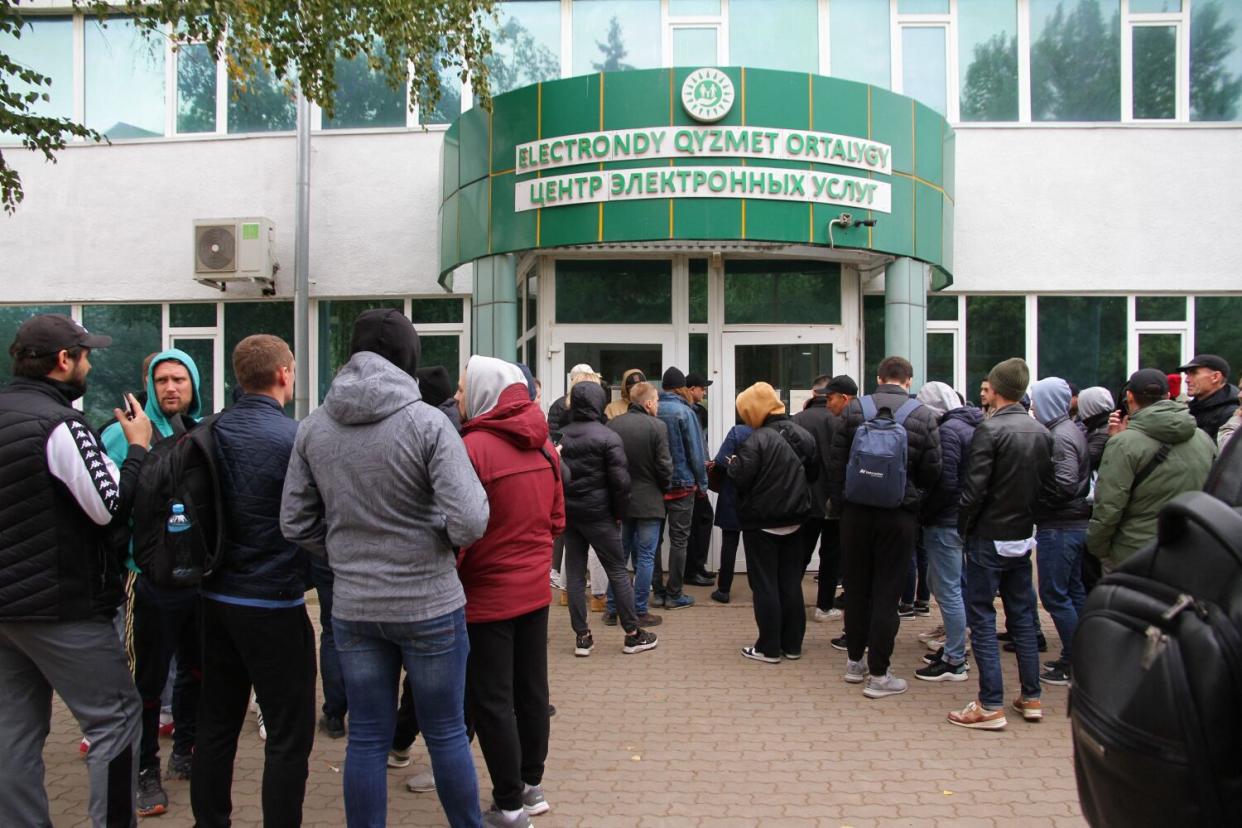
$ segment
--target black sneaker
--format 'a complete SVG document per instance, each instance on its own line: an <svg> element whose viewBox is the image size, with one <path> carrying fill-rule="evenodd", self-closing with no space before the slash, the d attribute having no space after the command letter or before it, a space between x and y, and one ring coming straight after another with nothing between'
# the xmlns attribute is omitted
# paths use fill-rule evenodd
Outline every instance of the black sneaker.
<svg viewBox="0 0 1242 828"><path fill-rule="evenodd" d="M918 601L916 600L913 605L913 611L916 616L930 616L930 606L928 601Z"/></svg>
<svg viewBox="0 0 1242 828"><path fill-rule="evenodd" d="M604 614L603 623L607 626L617 626L618 622L616 613L611 613L605 612Z"/></svg>
<svg viewBox="0 0 1242 828"><path fill-rule="evenodd" d="M943 659L944 649L945 648L941 647L934 652L923 655L922 659L926 664L933 665L939 662Z"/></svg>
<svg viewBox="0 0 1242 828"><path fill-rule="evenodd" d="M628 654L634 654L655 648L658 643L657 635L639 628L632 633L626 635L623 648L623 653Z"/></svg>
<svg viewBox="0 0 1242 828"><path fill-rule="evenodd" d="M192 755L184 755L173 752L170 756L167 767L165 771L165 778L183 780L187 780L191 778L192 765Z"/></svg>
<svg viewBox="0 0 1242 828"><path fill-rule="evenodd" d="M965 681L968 677L965 662L957 665L951 665L942 659L938 659L933 663L915 671L916 678L927 681Z"/></svg>
<svg viewBox="0 0 1242 828"><path fill-rule="evenodd" d="M136 811L139 816L144 817L160 815L167 811L168 799L162 787L161 783L159 767L145 769L140 771L137 788L137 804Z"/></svg>
<svg viewBox="0 0 1242 828"><path fill-rule="evenodd" d="M590 656L593 646L593 638L590 632L576 635L574 655L580 657L586 657Z"/></svg>
<svg viewBox="0 0 1242 828"><path fill-rule="evenodd" d="M1006 642L1010 642L1013 640L1011 634L1007 631L1003 631L997 633L996 637L998 641Z"/></svg>
<svg viewBox="0 0 1242 828"><path fill-rule="evenodd" d="M1066 665L1058 664L1049 668L1040 674L1040 682L1057 686L1068 686L1071 682L1071 673L1070 668Z"/></svg>
<svg viewBox="0 0 1242 828"><path fill-rule="evenodd" d="M831 646L836 649L842 651L848 651L847 638L843 633L841 636L831 639L830 642Z"/></svg>
<svg viewBox="0 0 1242 828"><path fill-rule="evenodd" d="M728 604L730 600L730 593L719 590L716 590L711 593L710 598L713 601L724 604Z"/></svg>
<svg viewBox="0 0 1242 828"><path fill-rule="evenodd" d="M343 738L346 734L346 728L343 717L333 716L324 713L321 717L318 724L319 729L325 733L329 738L336 739Z"/></svg>
<svg viewBox="0 0 1242 828"><path fill-rule="evenodd" d="M915 614L914 604L910 604L900 603L898 607L898 617L904 619L913 618Z"/></svg>
<svg viewBox="0 0 1242 828"><path fill-rule="evenodd" d="M1038 651L1042 653L1047 651L1047 639L1041 632L1037 637L1037 643ZM1009 639L1003 646L1003 650L1006 652L1016 652L1016 643Z"/></svg>

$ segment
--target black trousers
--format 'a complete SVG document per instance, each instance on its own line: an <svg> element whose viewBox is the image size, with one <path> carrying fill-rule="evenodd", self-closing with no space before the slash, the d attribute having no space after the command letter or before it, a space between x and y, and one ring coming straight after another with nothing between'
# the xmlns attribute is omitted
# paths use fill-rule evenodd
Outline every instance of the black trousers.
<svg viewBox="0 0 1242 828"><path fill-rule="evenodd" d="M845 503L841 523L841 539L844 550L844 574L846 590L845 625L849 658L857 662L867 650L869 672L880 677L888 671L899 624L898 605L905 583L918 529L917 516L905 509L883 509Z"/></svg>
<svg viewBox="0 0 1242 828"><path fill-rule="evenodd" d="M589 632L585 592L587 557L589 548L594 548L600 563L605 570L613 592L621 627L628 634L639 628L634 604L633 583L626 567L626 561L621 542L619 525L608 517L593 522L575 521L569 523L564 534L566 559L565 563L571 625L577 635Z"/></svg>
<svg viewBox="0 0 1242 828"><path fill-rule="evenodd" d="M729 593L734 579L737 551L741 535L739 530L722 529L722 539L721 558L717 574L717 589L722 592Z"/></svg>
<svg viewBox="0 0 1242 828"><path fill-rule="evenodd" d="M690 537L687 550L687 557L684 569L684 576L697 575L708 576L707 563L710 548L714 514L709 497L696 497L693 507Z"/></svg>
<svg viewBox="0 0 1242 828"><path fill-rule="evenodd" d="M316 638L305 607L268 609L239 606L204 599L203 694L191 784L191 802L196 823L201 828L230 825L233 768L239 734L246 719L251 685L255 689L268 733L262 782L263 825L267 828L301 825L309 757L314 741L316 713Z"/></svg>
<svg viewBox="0 0 1242 828"><path fill-rule="evenodd" d="M549 741L547 650L548 607L515 618L493 622L467 624L471 648L467 666L467 696L471 717L492 782L494 803L502 809L515 810L521 809L524 784L538 785L542 782Z"/></svg>
<svg viewBox="0 0 1242 828"><path fill-rule="evenodd" d="M783 536L757 530L743 531L746 553L748 579L752 590L754 612L759 633L755 645L757 651L771 657L780 657L782 653L800 654L806 626L806 618L801 585L804 571L802 545L799 531Z"/></svg>
<svg viewBox="0 0 1242 828"><path fill-rule="evenodd" d="M168 678L172 656L177 653L178 676L174 685L173 706L174 725L173 752L180 756L189 756L195 749L196 725L201 683L201 662L199 632L200 599L197 589L163 589L155 586L140 573L134 577L131 612L132 658L135 683L143 704L139 764L141 771L160 767L158 737L161 696Z"/></svg>
<svg viewBox="0 0 1242 828"><path fill-rule="evenodd" d="M804 568L809 565L818 543L820 557L818 574L819 578L816 605L818 609L826 611L834 607L837 586L840 576L841 541L840 536L840 521L821 518L809 518L803 525L801 536L803 544Z"/></svg>

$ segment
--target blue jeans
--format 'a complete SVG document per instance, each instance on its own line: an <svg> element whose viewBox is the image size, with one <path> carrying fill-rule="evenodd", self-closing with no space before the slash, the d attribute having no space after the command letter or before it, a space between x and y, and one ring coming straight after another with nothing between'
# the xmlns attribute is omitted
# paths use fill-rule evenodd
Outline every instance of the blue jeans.
<svg viewBox="0 0 1242 828"><path fill-rule="evenodd" d="M1040 698L1039 663L1034 615L1034 597L1030 554L1015 558L998 556L992 540L972 538L966 540L967 582L967 615L979 678L979 700L986 709L1001 709L1004 704L1003 682L996 630L995 596L999 590L1005 612L1007 626L1016 644L1022 697L1033 700Z"/></svg>
<svg viewBox="0 0 1242 828"><path fill-rule="evenodd" d="M395 730L400 668L404 665L410 680L418 722L429 752L440 801L451 826L477 828L481 825L478 785L463 716L465 678L469 644L463 608L437 618L413 623L387 623L332 619L349 706L350 724L344 772L345 805L348 828L376 828L387 823L387 757Z"/></svg>
<svg viewBox="0 0 1242 828"><path fill-rule="evenodd" d="M648 613L655 554L660 541L663 521L659 519L627 519L622 521L621 538L626 560L632 562L634 567L634 599L636 613L640 616ZM614 594L610 584L607 593L607 602L606 611L610 614L616 614Z"/></svg>
<svg viewBox="0 0 1242 828"><path fill-rule="evenodd" d="M930 586L939 604L945 630L945 659L954 666L965 661L966 632L966 614L962 586L963 562L963 543L955 527L949 526L931 526L923 528L923 546L926 550Z"/></svg>
<svg viewBox="0 0 1242 828"><path fill-rule="evenodd" d="M1081 577L1081 562L1086 546L1086 531L1081 529L1040 529L1036 536L1037 547L1036 560L1039 578L1039 597L1052 619L1062 643L1061 660L1068 663L1071 656L1072 639L1085 598L1085 591Z"/></svg>
<svg viewBox="0 0 1242 828"><path fill-rule="evenodd" d="M322 712L325 716L343 719L347 712L347 700L333 630L332 615L334 576L327 560L311 555L311 580L318 596L320 623L320 674L324 696Z"/></svg>

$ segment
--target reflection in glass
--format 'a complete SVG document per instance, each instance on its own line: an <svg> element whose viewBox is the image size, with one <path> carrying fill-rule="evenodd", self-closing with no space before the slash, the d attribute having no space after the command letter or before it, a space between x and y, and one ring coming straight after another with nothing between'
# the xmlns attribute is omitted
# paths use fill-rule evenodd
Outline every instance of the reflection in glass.
<svg viewBox="0 0 1242 828"><path fill-rule="evenodd" d="M1195 298L1195 336L1193 353L1207 353L1219 355L1228 362L1232 369L1229 381L1237 384L1242 366L1242 337L1238 336L1239 329L1238 320L1242 318L1242 296L1203 296Z"/></svg>
<svg viewBox="0 0 1242 828"><path fill-rule="evenodd" d="M669 9L670 16L715 16L721 14L720 0L670 0Z"/></svg>
<svg viewBox="0 0 1242 828"><path fill-rule="evenodd" d="M213 339L177 338L172 341L172 347L184 351L194 362L199 374L200 414L205 417L215 412L214 379L214 368L215 360Z"/></svg>
<svg viewBox="0 0 1242 828"><path fill-rule="evenodd" d="M718 60L717 28L674 28L672 34L673 66L708 66L717 64Z"/></svg>
<svg viewBox="0 0 1242 828"><path fill-rule="evenodd" d="M960 73L960 116L962 121L1015 121L1019 118L1018 82L1017 13L1015 0L958 0L958 41Z"/></svg>
<svg viewBox="0 0 1242 828"><path fill-rule="evenodd" d="M903 94L914 98L945 116L947 109L947 59L946 40L947 30L943 27L902 27Z"/></svg>
<svg viewBox="0 0 1242 828"><path fill-rule="evenodd" d="M955 334L951 332L928 332L926 342L926 382L939 381L954 386L955 364L954 342Z"/></svg>
<svg viewBox="0 0 1242 828"><path fill-rule="evenodd" d="M949 14L949 0L898 0L898 14Z"/></svg>
<svg viewBox="0 0 1242 828"><path fill-rule="evenodd" d="M734 346L735 385L734 397L756 382L765 381L775 388L788 413L795 414L802 410L800 401L791 409L791 391L797 392L798 399L803 400L809 396L812 382L818 375L833 375L833 349L831 344L803 344L773 345L767 344Z"/></svg>
<svg viewBox="0 0 1242 828"><path fill-rule="evenodd" d="M841 324L840 266L836 263L789 261L743 261L727 261L725 279L725 323L730 324Z"/></svg>
<svg viewBox="0 0 1242 828"><path fill-rule="evenodd" d="M176 303L170 305L169 320L169 325L174 328L191 327L215 327L217 318L216 303Z"/></svg>
<svg viewBox="0 0 1242 828"><path fill-rule="evenodd" d="M20 66L34 70L51 80L51 85L38 87L40 92L47 95L49 100L38 100L28 105L30 114L45 117L72 118L74 105L73 58L73 27L71 17L26 16L23 21L20 39L0 32L0 51ZM36 89L15 76L5 77L12 94L22 95ZM18 140L9 133L0 131L0 140Z"/></svg>
<svg viewBox="0 0 1242 828"><path fill-rule="evenodd" d="M1138 339L1139 355L1138 368L1155 368L1166 374L1177 373L1177 369L1182 363L1182 338L1180 334L1171 333L1167 334L1139 334Z"/></svg>
<svg viewBox="0 0 1242 828"><path fill-rule="evenodd" d="M443 366L451 378L452 385L455 389L459 378L460 350L460 336L456 334L447 335L421 334L420 339L421 352L420 359L420 367Z"/></svg>
<svg viewBox="0 0 1242 828"><path fill-rule="evenodd" d="M612 386L612 400L619 399L622 378L625 371L634 368L640 369L644 375L658 383L663 371L663 348L657 343L632 344L628 343L565 343L565 367L567 372L573 365L587 363L607 382Z"/></svg>
<svg viewBox="0 0 1242 828"><path fill-rule="evenodd" d="M365 54L360 54L351 59L337 58L335 62L335 75L337 86L334 118L323 117L324 129L382 127L403 127L406 122L406 94L404 84L394 90L384 72L371 66Z"/></svg>
<svg viewBox="0 0 1242 828"><path fill-rule="evenodd" d="M228 133L287 131L295 129L296 123L295 103L291 90L284 81L278 81L266 67L257 64L252 67L243 83L229 77L228 122Z"/></svg>
<svg viewBox="0 0 1242 828"><path fill-rule="evenodd" d="M941 321L956 321L958 317L958 297L954 295L941 295L929 294L927 298L926 313L928 320Z"/></svg>
<svg viewBox="0 0 1242 828"><path fill-rule="evenodd" d="M239 342L246 337L255 334L269 334L281 338L292 349L294 345L294 315L292 302L284 301L268 302L229 302L224 305L225 406L231 405L237 384L232 363L233 352ZM295 406L290 402L285 411L292 415ZM295 381L309 382L309 378L295 377Z"/></svg>
<svg viewBox="0 0 1242 828"><path fill-rule="evenodd" d="M123 394L145 392L146 379L142 371L142 362L148 354L162 350L161 307L158 303L138 305L84 305L82 311L82 324L89 330L110 336L114 339L110 347L93 351L90 356L92 366L84 399L84 412L89 422L97 428L113 416L113 409L119 406Z"/></svg>
<svg viewBox="0 0 1242 828"><path fill-rule="evenodd" d="M880 362L885 358L885 334L886 312L885 297L881 294L865 294L863 299L864 363L859 376L854 378L864 393L872 393L876 387L876 376Z"/></svg>
<svg viewBox="0 0 1242 828"><path fill-rule="evenodd" d="M686 373L698 373L706 377L708 376L708 335L704 333L690 333L689 338L689 362Z"/></svg>
<svg viewBox="0 0 1242 828"><path fill-rule="evenodd" d="M1037 121L1118 121L1120 116L1120 0L1031 0L1031 74L1032 118Z"/></svg>
<svg viewBox="0 0 1242 828"><path fill-rule="evenodd" d="M652 68L660 67L662 42L659 0L575 0L572 7L573 45L573 62L572 73L576 75L594 72Z"/></svg>
<svg viewBox="0 0 1242 828"><path fill-rule="evenodd" d="M706 324L708 320L708 304L707 261L703 259L690 259L689 264L689 323L694 324Z"/></svg>
<svg viewBox="0 0 1242 828"><path fill-rule="evenodd" d="M967 384L964 392L968 398L977 402L980 383L996 364L1011 357L1025 357L1025 296L991 296L975 295L966 298L966 314Z"/></svg>
<svg viewBox="0 0 1242 828"><path fill-rule="evenodd" d="M216 130L217 68L212 50L207 44L189 44L176 47L175 55L177 71L177 132L181 134L211 132Z"/></svg>
<svg viewBox="0 0 1242 828"><path fill-rule="evenodd" d="M84 44L86 125L114 139L162 136L164 132L165 108L165 42L160 35L142 30L130 17L111 17L105 26L93 18L87 19Z"/></svg>
<svg viewBox="0 0 1242 828"><path fill-rule="evenodd" d="M1187 303L1185 296L1141 296L1136 298L1136 321L1184 321L1186 317Z"/></svg>
<svg viewBox="0 0 1242 828"><path fill-rule="evenodd" d="M1173 13L1180 12L1182 7L1181 0L1130 0L1129 7L1130 14L1157 13L1171 12Z"/></svg>
<svg viewBox="0 0 1242 828"><path fill-rule="evenodd" d="M1126 302L1124 297L1039 296L1038 301L1038 363L1040 377L1060 377L1083 388L1097 385L1116 390L1126 380L1126 349L1127 345Z"/></svg>
<svg viewBox="0 0 1242 828"><path fill-rule="evenodd" d="M463 304L461 299L453 298L417 298L411 300L410 319L416 325L424 323L460 323L463 319Z"/></svg>
<svg viewBox="0 0 1242 828"><path fill-rule="evenodd" d="M808 72L818 72L818 5L816 0L731 0L729 9L730 21L730 63L735 65Z"/></svg>
<svg viewBox="0 0 1242 828"><path fill-rule="evenodd" d="M369 299L371 300L322 301L318 302L318 394L321 403L336 373L349 359L349 347L355 320L363 311L378 308L389 308L402 311L404 303L402 299Z"/></svg>
<svg viewBox="0 0 1242 828"><path fill-rule="evenodd" d="M560 77L560 33L561 17L559 0L532 0L528 2L509 2L498 4L499 27L492 32L493 53L485 59L490 72L490 87L492 95L496 95L537 82Z"/></svg>
<svg viewBox="0 0 1242 828"><path fill-rule="evenodd" d="M833 0L830 7L831 74L836 77L863 82L883 88L890 88L890 10L887 0Z"/></svg>
<svg viewBox="0 0 1242 828"><path fill-rule="evenodd" d="M440 89L440 97L434 107L428 108L425 104L420 106L419 113L420 125L449 124L462 114L462 83L456 67L450 66L446 67L441 65L438 70Z"/></svg>
<svg viewBox="0 0 1242 828"><path fill-rule="evenodd" d="M1133 99L1133 117L1137 119L1172 119L1176 117L1176 28L1172 26L1139 26L1132 29L1133 60L1132 65Z"/></svg>
<svg viewBox="0 0 1242 828"><path fill-rule="evenodd" d="M1236 0L1195 0L1192 10L1190 33L1191 119L1198 121L1223 121L1238 120L1242 115L1242 4Z"/></svg>
<svg viewBox="0 0 1242 828"><path fill-rule="evenodd" d="M607 324L639 323L668 324L672 322L671 299L671 262L667 260L607 261L585 261L563 260L556 263L556 285L555 314L557 323Z"/></svg>

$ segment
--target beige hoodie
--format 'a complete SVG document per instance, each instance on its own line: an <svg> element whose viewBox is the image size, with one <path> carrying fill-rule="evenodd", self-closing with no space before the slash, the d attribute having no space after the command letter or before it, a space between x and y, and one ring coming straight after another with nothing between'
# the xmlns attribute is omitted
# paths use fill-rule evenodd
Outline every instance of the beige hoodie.
<svg viewBox="0 0 1242 828"><path fill-rule="evenodd" d="M755 429L761 427L766 419L773 414L783 414L786 410L774 388L768 382L757 382L739 394L736 401L736 409L745 424Z"/></svg>

